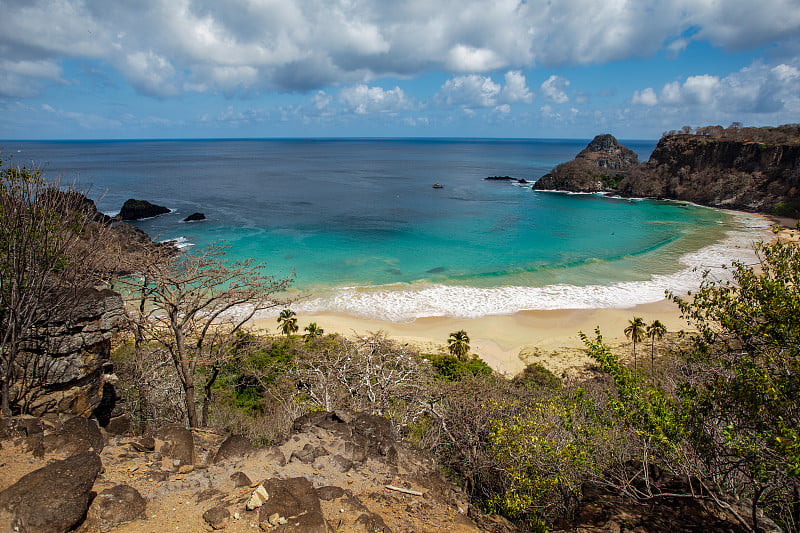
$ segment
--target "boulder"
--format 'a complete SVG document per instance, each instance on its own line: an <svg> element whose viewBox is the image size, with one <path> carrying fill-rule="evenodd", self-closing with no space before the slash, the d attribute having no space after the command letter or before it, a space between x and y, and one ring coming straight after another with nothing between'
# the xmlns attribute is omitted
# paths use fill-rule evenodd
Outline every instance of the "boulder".
<svg viewBox="0 0 800 533"><path fill-rule="evenodd" d="M56 461L24 476L13 485L0 493L0 508L12 514L12 524L7 524L12 530L26 532L49 533L64 532L72 529L82 521L89 507L90 492L96 478L103 467L98 454L93 452L85 452L61 461Z"/></svg>
<svg viewBox="0 0 800 533"><path fill-rule="evenodd" d="M259 523L263 529L281 533L293 531L301 531L305 533L327 533L328 529L322 512L320 500L310 481L302 477L283 479L272 478L266 481L265 486L271 497L259 509ZM273 519L270 523L270 517L277 514L278 520ZM284 518L286 523L281 522L280 518Z"/></svg>
<svg viewBox="0 0 800 533"><path fill-rule="evenodd" d="M214 530L224 529L227 525L231 516L229 511L225 507L217 506L206 511L203 515L204 521Z"/></svg>
<svg viewBox="0 0 800 533"><path fill-rule="evenodd" d="M204 213L196 212L195 212L184 219L183 222L199 221L206 220L206 217Z"/></svg>
<svg viewBox="0 0 800 533"><path fill-rule="evenodd" d="M229 458L235 458L244 457L252 454L256 449L252 444L249 439L240 435L230 435L222 444L216 453L213 462L217 463Z"/></svg>
<svg viewBox="0 0 800 533"><path fill-rule="evenodd" d="M121 484L102 491L93 501L89 509L87 518L82 527L82 531L99 531L103 533L110 531L121 525L135 520L146 519L145 511L146 507L146 501L136 489L127 485Z"/></svg>
<svg viewBox="0 0 800 533"><path fill-rule="evenodd" d="M123 205L118 216L122 220L141 220L141 219L154 217L163 214L170 213L169 209L163 206L156 205L144 200L128 199Z"/></svg>
<svg viewBox="0 0 800 533"><path fill-rule="evenodd" d="M45 436L44 441L44 446L47 452L61 453L65 455L72 455L88 451L100 452L104 446L104 439L96 421L80 417L73 417L66 421L61 428Z"/></svg>
<svg viewBox="0 0 800 533"><path fill-rule="evenodd" d="M153 436L155 441L155 451L178 462L176 466L193 465L195 460L194 439L191 431L183 426L177 425L167 425L158 429Z"/></svg>

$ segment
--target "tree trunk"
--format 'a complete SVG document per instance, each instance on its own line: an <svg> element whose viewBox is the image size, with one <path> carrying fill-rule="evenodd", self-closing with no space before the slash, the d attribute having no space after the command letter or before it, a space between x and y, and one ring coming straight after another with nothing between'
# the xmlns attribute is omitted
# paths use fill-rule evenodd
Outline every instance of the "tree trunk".
<svg viewBox="0 0 800 533"><path fill-rule="evenodd" d="M205 384L204 389L204 397L202 411L202 426L207 428L208 424L209 408L212 397L212 387L221 369L217 366L212 367L212 372Z"/></svg>
<svg viewBox="0 0 800 533"><path fill-rule="evenodd" d="M190 427L198 427L198 420L196 410L194 392L194 385L192 379L184 386L185 396L185 400L187 411L187 415Z"/></svg>

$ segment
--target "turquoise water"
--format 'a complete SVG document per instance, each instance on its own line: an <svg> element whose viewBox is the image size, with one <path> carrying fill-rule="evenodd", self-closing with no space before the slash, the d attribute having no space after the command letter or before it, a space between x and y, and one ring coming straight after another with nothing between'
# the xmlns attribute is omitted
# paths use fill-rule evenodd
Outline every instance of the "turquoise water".
<svg viewBox="0 0 800 533"><path fill-rule="evenodd" d="M135 141L115 142L0 143L4 153L47 164L48 173L80 178L103 211L116 212L127 197L141 198L172 208L173 213L137 224L157 240L176 239L193 249L221 240L233 259L253 258L267 263L267 270L284 275L295 272L295 293L307 296L297 307L307 312L334 311L398 321L437 315L478 316L532 309L575 307L622 307L662 298L665 290L688 290L699 283L691 267L715 267L742 254L763 231L765 224L700 207L676 203L539 192L515 183L484 181L486 176L507 175L533 181L558 163L570 159L587 144L587 140L348 140ZM644 160L655 145L651 142L627 142ZM180 221L194 211L204 212L209 219L195 224ZM443 183L444 189L432 189L432 183Z"/></svg>

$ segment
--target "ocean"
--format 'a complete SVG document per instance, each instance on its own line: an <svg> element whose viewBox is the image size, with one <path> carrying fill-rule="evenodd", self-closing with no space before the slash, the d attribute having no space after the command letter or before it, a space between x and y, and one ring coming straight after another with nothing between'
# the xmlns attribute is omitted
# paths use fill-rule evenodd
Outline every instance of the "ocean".
<svg viewBox="0 0 800 533"><path fill-rule="evenodd" d="M737 259L753 262L752 244L768 237L768 223L759 218L680 203L531 191L530 184L483 180L489 176L508 176L533 182L559 163L572 159L589 140L517 139L294 139L272 140L0 141L0 151L18 163L41 164L48 176L78 182L104 213L115 214L127 198L142 199L171 208L172 213L135 223L156 240L175 240L189 252L215 241L227 246L230 259L255 258L270 272L297 277L291 295L300 298L293 308L300 312L339 312L360 317L402 322L429 316L475 317L537 309L629 307L662 299L666 289L683 293L698 287L702 270L710 268L722 277L721 265ZM655 141L622 141L645 161L655 146ZM181 220L193 212L203 212L208 220L186 223Z"/></svg>

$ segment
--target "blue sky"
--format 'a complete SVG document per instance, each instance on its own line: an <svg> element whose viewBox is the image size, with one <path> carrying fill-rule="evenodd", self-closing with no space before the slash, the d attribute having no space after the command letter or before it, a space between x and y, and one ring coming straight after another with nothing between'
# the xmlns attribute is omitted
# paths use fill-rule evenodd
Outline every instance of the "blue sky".
<svg viewBox="0 0 800 533"><path fill-rule="evenodd" d="M0 139L206 138L249 137L464 137L585 138L607 132L624 139L656 139L666 130L714 124L774 125L800 122L800 0L606 0L498 1L472 0L39 0L0 0L3 25L0 43Z"/></svg>

